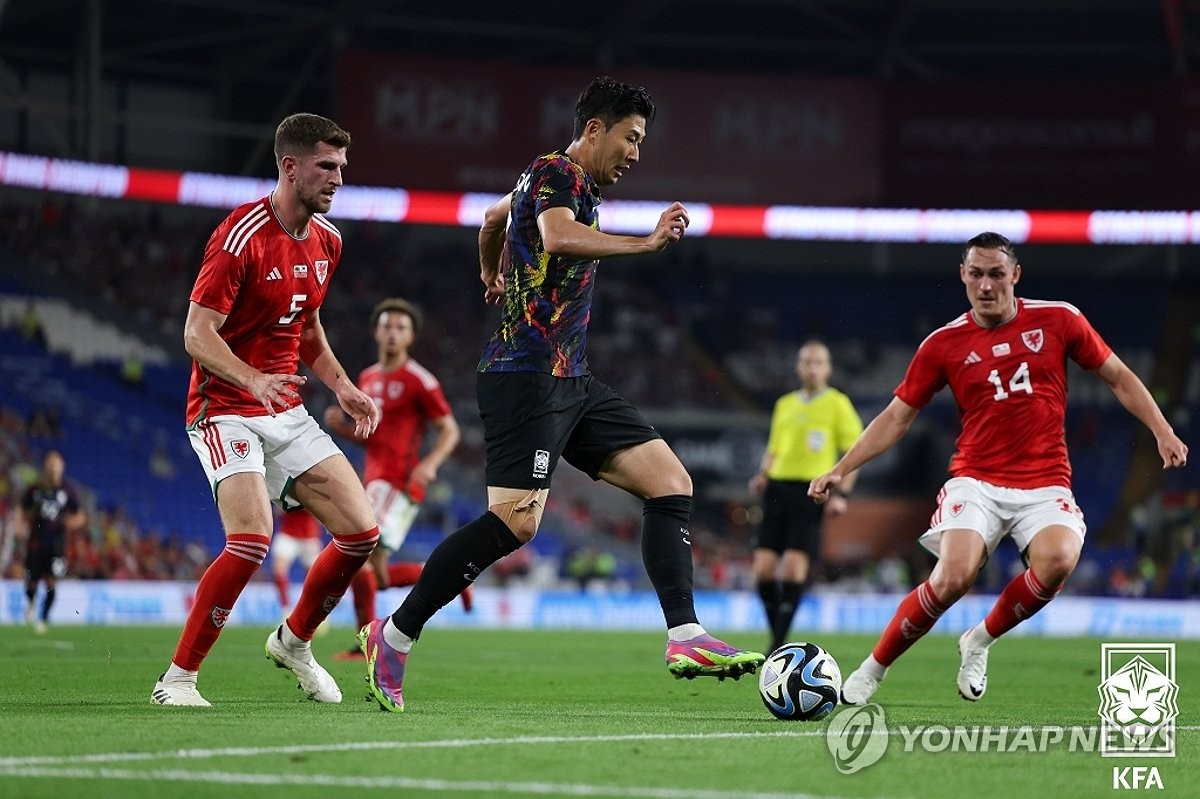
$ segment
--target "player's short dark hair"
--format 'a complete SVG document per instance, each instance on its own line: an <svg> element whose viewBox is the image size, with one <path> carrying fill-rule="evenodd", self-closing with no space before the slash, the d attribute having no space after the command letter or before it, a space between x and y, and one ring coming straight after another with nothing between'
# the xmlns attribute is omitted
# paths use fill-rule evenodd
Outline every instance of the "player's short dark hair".
<svg viewBox="0 0 1200 799"><path fill-rule="evenodd" d="M310 113L296 113L284 118L277 128L274 143L275 158L278 163L285 155L297 156L312 153L320 142L326 143L337 148L349 148L351 141L350 134L328 118Z"/></svg>
<svg viewBox="0 0 1200 799"><path fill-rule="evenodd" d="M967 241L963 248L960 262L965 264L970 249L975 248L989 250L998 250L1005 253L1011 259L1014 264L1019 262L1015 249L1011 241L1001 234L993 232L983 232L973 237Z"/></svg>
<svg viewBox="0 0 1200 799"><path fill-rule="evenodd" d="M420 330L423 320L422 313L416 305L402 298L387 298L379 302L373 307L370 317L370 326L372 330L376 328L382 315L386 313L396 312L406 314L411 320L415 337Z"/></svg>
<svg viewBox="0 0 1200 799"><path fill-rule="evenodd" d="M646 89L625 84L607 76L595 78L577 99L572 138L579 139L585 128L587 121L593 118L601 120L607 129L629 116L640 115L646 120L646 128L650 126L656 114L656 108Z"/></svg>

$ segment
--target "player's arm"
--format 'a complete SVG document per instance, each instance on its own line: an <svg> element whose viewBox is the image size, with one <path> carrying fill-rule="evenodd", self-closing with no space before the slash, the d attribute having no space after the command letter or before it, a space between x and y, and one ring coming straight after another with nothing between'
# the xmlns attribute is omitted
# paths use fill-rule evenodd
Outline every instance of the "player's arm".
<svg viewBox="0 0 1200 799"><path fill-rule="evenodd" d="M248 391L274 416L276 405L284 406L288 401L300 398L297 389L307 380L303 376L267 374L256 369L234 354L219 332L228 316L192 301L190 305L184 328L184 342L186 351L204 370L230 383Z"/></svg>
<svg viewBox="0 0 1200 799"><path fill-rule="evenodd" d="M840 485L863 465L892 447L906 434L920 410L893 396L892 401L866 428L851 447L839 460L830 471L812 481L807 494L819 504L828 500L832 489Z"/></svg>
<svg viewBox="0 0 1200 799"><path fill-rule="evenodd" d="M341 408L354 420L354 437L366 439L376 428L381 417L380 411L373 400L353 383L331 349L319 317L319 308L307 316L300 334L299 354L301 359L313 372L335 395Z"/></svg>
<svg viewBox="0 0 1200 799"><path fill-rule="evenodd" d="M1163 468L1181 467L1185 465L1189 448L1177 436L1141 379L1113 352L1095 372L1107 384L1124 407L1152 432L1155 437L1159 453L1163 461Z"/></svg>
<svg viewBox="0 0 1200 799"><path fill-rule="evenodd" d="M759 496L763 494L768 481L768 473L775 460L774 456L769 449L765 450L761 459L759 469L755 475L751 478L748 484L749 490L753 496Z"/></svg>
<svg viewBox="0 0 1200 799"><path fill-rule="evenodd" d="M497 304L501 302L504 294L505 280L501 263L506 229L511 208L512 197L510 193L504 196L486 210L478 239L481 280L485 286L485 301L489 304Z"/></svg>
<svg viewBox="0 0 1200 799"><path fill-rule="evenodd" d="M572 209L567 207L552 207L540 212L537 221L545 252L553 256L581 260L596 259L615 256L659 252L669 244L682 238L690 220L686 208L677 201L662 212L653 231L647 236L618 235L603 233L577 221Z"/></svg>
<svg viewBox="0 0 1200 799"><path fill-rule="evenodd" d="M459 442L461 437L459 426L453 414L447 414L431 421L431 425L436 431L436 436L429 452L418 463L414 468L412 478L424 487L436 480L438 470L453 451Z"/></svg>

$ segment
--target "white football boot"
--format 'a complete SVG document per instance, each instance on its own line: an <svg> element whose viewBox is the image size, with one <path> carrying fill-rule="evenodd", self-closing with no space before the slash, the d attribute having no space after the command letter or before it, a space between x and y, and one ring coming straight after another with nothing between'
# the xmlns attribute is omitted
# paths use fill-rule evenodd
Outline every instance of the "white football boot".
<svg viewBox="0 0 1200 799"><path fill-rule="evenodd" d="M314 701L325 703L341 703L342 693L336 682L328 672L316 662L312 654L310 642L305 641L290 646L283 641L283 624L268 636L265 646L265 654L277 667L289 669L297 679L300 688ZM298 640L289 634L289 639Z"/></svg>
<svg viewBox="0 0 1200 799"><path fill-rule="evenodd" d="M864 705L868 703L887 673L888 669L875 663L873 657L869 656L866 660L843 681L841 692L841 702L850 705Z"/></svg>
<svg viewBox="0 0 1200 799"><path fill-rule="evenodd" d="M196 678L168 680L165 673L157 681L151 694L151 702L155 704L175 706L209 707L212 705L200 695L196 686Z"/></svg>
<svg viewBox="0 0 1200 799"><path fill-rule="evenodd" d="M985 693L987 686L987 668L989 649L974 642L971 634L974 628L970 628L959 638L958 646L961 662L956 681L959 694L964 699L970 701L978 701Z"/></svg>

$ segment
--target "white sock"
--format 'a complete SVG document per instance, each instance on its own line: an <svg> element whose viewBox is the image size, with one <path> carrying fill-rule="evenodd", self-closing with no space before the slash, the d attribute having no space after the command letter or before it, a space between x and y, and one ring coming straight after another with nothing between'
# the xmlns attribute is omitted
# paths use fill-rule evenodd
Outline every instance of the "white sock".
<svg viewBox="0 0 1200 799"><path fill-rule="evenodd" d="M386 643L394 649L402 653L409 653L415 640L398 629L389 616L383 627L382 635Z"/></svg>
<svg viewBox="0 0 1200 799"><path fill-rule="evenodd" d="M971 629L968 635L968 640L975 645L987 648L991 646L997 639L993 637L987 632L985 623L981 622Z"/></svg>
<svg viewBox="0 0 1200 799"><path fill-rule="evenodd" d="M292 632L286 622L281 625L282 634L280 639L286 647L294 649L307 648L311 648L311 642L300 639Z"/></svg>
<svg viewBox="0 0 1200 799"><path fill-rule="evenodd" d="M162 679L163 681L190 682L194 683L197 678L198 672L185 670L178 666L173 662L171 662Z"/></svg>
<svg viewBox="0 0 1200 799"><path fill-rule="evenodd" d="M862 662L859 668L867 674L877 680L882 680L886 674L887 668L878 662L872 653Z"/></svg>
<svg viewBox="0 0 1200 799"><path fill-rule="evenodd" d="M705 634L705 630L699 623L688 623L668 629L668 640L672 642L681 642Z"/></svg>

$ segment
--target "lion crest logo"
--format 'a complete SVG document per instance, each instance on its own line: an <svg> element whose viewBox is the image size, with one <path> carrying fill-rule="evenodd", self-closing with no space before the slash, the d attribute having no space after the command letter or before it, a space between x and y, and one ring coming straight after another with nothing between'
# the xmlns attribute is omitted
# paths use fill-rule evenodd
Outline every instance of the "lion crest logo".
<svg viewBox="0 0 1200 799"><path fill-rule="evenodd" d="M1098 715L1113 728L1118 730L1136 746L1150 745L1162 730L1168 730L1179 712L1177 702L1178 688L1176 684L1141 655L1137 655L1111 674L1098 687L1101 702Z"/></svg>

